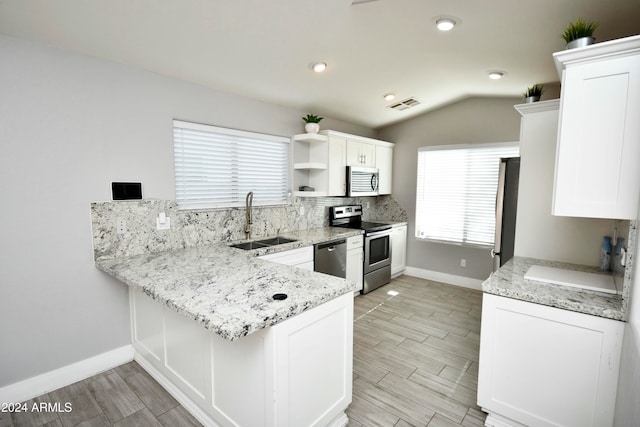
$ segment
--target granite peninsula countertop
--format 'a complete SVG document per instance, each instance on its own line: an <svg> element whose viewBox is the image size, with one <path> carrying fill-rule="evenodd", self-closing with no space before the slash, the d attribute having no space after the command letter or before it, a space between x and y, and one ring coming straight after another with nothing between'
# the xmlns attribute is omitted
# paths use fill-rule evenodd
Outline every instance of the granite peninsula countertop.
<svg viewBox="0 0 640 427"><path fill-rule="evenodd" d="M200 323L207 329L228 340L234 340L278 323L356 289L355 283L339 278L256 258L260 255L293 249L335 239L356 236L363 231L328 227L280 234L285 237L295 238L299 241L268 248L247 251L230 247L228 243L219 243L208 246L151 253L118 258L96 260L96 267L130 286L141 288L145 294L184 315ZM288 298L284 300L274 300L272 296L277 293L287 294Z"/></svg>
<svg viewBox="0 0 640 427"><path fill-rule="evenodd" d="M604 293L525 279L524 275L532 265L537 265L589 272L598 272L597 268L522 257L514 257L495 272L482 284L483 292L501 296L578 312L616 320L624 320L623 300L621 295L609 295Z"/></svg>

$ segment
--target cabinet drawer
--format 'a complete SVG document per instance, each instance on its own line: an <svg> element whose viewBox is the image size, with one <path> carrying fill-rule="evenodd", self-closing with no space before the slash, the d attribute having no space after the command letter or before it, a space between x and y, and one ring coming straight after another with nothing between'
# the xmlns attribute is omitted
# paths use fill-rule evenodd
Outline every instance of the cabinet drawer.
<svg viewBox="0 0 640 427"><path fill-rule="evenodd" d="M265 255L258 258L282 264L289 265L296 265L311 261L312 263L314 257L313 250L313 246L309 246L305 247L282 252L271 254Z"/></svg>
<svg viewBox="0 0 640 427"><path fill-rule="evenodd" d="M347 251L353 249L361 249L363 246L363 235L361 235L357 236L351 237L347 239Z"/></svg>

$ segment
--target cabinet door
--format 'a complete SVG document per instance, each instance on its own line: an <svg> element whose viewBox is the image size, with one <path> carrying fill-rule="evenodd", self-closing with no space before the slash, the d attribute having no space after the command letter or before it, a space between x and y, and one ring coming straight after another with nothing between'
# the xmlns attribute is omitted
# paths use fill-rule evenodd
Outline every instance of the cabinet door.
<svg viewBox="0 0 640 427"><path fill-rule="evenodd" d="M329 139L329 155L328 168L327 172L328 176L328 196L345 196L346 192L346 170L347 142L345 138L331 136Z"/></svg>
<svg viewBox="0 0 640 427"><path fill-rule="evenodd" d="M375 156L376 166L379 170L379 195L391 194L392 190L392 168L393 148L380 146L375 146Z"/></svg>
<svg viewBox="0 0 640 427"><path fill-rule="evenodd" d="M640 55L636 55L571 66L564 70L563 75L559 134L556 163L553 214L563 216L630 219L637 218L638 196L640 192L640 168L636 165L640 154L640 78Z"/></svg>
<svg viewBox="0 0 640 427"><path fill-rule="evenodd" d="M407 226L401 226L392 228L391 243L392 247L391 256L391 273L392 277L397 277L406 269L406 253L407 231Z"/></svg>
<svg viewBox="0 0 640 427"><path fill-rule="evenodd" d="M359 148L359 143L356 141L347 140L346 143L346 165L353 166L362 166Z"/></svg>
<svg viewBox="0 0 640 427"><path fill-rule="evenodd" d="M376 146L372 144L364 143L359 143L359 151L362 158L362 166L369 167L376 167Z"/></svg>
<svg viewBox="0 0 640 427"><path fill-rule="evenodd" d="M376 147L375 145L351 140L347 140L346 155L346 164L352 166L375 167L375 161Z"/></svg>
<svg viewBox="0 0 640 427"><path fill-rule="evenodd" d="M362 290L363 286L363 251L362 247L360 248L347 251L346 270L346 279L356 282L360 286L355 290L358 292Z"/></svg>
<svg viewBox="0 0 640 427"><path fill-rule="evenodd" d="M624 323L613 320L488 294L483 295L478 385L478 404L488 414L487 425L492 425L491 420L503 417L521 424L534 426L612 426L614 413Z"/></svg>

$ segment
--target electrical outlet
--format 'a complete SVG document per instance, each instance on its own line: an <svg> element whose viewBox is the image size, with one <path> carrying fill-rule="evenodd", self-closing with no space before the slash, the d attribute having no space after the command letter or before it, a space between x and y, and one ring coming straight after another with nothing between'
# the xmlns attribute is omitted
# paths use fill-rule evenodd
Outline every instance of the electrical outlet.
<svg viewBox="0 0 640 427"><path fill-rule="evenodd" d="M305 211L305 210L304 206L300 206L299 209L299 214L300 216L304 215Z"/></svg>
<svg viewBox="0 0 640 427"><path fill-rule="evenodd" d="M465 268L466 268L467 264L467 263L466 259L462 258L461 260L460 258L460 267Z"/></svg>
<svg viewBox="0 0 640 427"><path fill-rule="evenodd" d="M156 226L157 230L168 230L171 228L170 225L170 217L166 216L165 212L160 212L162 213L159 213L156 219Z"/></svg>
<svg viewBox="0 0 640 427"><path fill-rule="evenodd" d="M117 234L125 234L127 231L127 227L126 220L122 219L117 219L116 222L116 226Z"/></svg>

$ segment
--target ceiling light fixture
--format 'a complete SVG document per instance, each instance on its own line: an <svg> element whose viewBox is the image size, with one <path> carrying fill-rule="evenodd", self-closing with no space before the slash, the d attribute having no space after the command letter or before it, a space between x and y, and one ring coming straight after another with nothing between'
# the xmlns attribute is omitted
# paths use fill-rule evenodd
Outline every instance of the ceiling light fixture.
<svg viewBox="0 0 640 427"><path fill-rule="evenodd" d="M328 65L324 62L317 62L311 64L311 68L314 72L319 73L320 73L326 70L327 66Z"/></svg>
<svg viewBox="0 0 640 427"><path fill-rule="evenodd" d="M394 93L388 93L383 96L383 97L385 101L390 101L396 98Z"/></svg>
<svg viewBox="0 0 640 427"><path fill-rule="evenodd" d="M453 19L447 18L441 18L436 21L436 25L437 29L444 32L445 31L449 31L453 29L455 27L456 23Z"/></svg>
<svg viewBox="0 0 640 427"><path fill-rule="evenodd" d="M501 79L504 75L506 73L499 71L492 71L488 73L490 79L497 80Z"/></svg>

